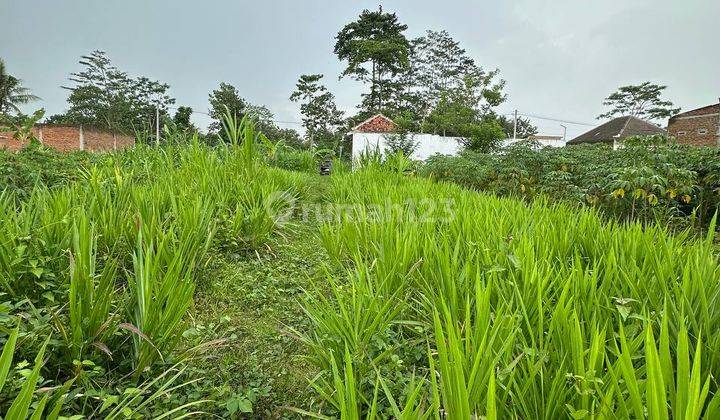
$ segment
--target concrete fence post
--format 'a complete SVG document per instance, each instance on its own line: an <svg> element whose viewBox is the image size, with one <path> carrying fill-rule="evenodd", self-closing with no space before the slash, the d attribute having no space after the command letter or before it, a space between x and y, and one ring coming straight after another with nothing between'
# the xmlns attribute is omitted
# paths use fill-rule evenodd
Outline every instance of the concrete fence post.
<svg viewBox="0 0 720 420"><path fill-rule="evenodd" d="M38 139L41 144L44 144L43 136L43 132L42 127L38 127Z"/></svg>
<svg viewBox="0 0 720 420"><path fill-rule="evenodd" d="M79 130L79 150L81 150L81 151L85 149L85 143L83 127L84 126L80 125Z"/></svg>

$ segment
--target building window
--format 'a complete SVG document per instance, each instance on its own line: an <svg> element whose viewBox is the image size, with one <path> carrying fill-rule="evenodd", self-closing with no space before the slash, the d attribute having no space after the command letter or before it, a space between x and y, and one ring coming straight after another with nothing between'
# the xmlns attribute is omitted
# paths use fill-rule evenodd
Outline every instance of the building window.
<svg viewBox="0 0 720 420"><path fill-rule="evenodd" d="M704 135L708 133L708 130L704 128L700 128L702 129L698 129L698 134L700 135Z"/></svg>
<svg viewBox="0 0 720 420"><path fill-rule="evenodd" d="M677 134L679 136L683 136L687 134L686 131L678 131Z"/></svg>

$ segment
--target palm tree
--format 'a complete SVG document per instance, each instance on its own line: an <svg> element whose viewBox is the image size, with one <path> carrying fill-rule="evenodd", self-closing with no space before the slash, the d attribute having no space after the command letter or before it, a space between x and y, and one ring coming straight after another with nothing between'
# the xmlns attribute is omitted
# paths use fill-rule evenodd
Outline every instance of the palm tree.
<svg viewBox="0 0 720 420"><path fill-rule="evenodd" d="M0 58L0 114L8 113L12 111L18 113L20 112L18 105L34 101L39 99L38 97L29 93L29 89L22 86L22 81L15 77L6 73L4 62Z"/></svg>

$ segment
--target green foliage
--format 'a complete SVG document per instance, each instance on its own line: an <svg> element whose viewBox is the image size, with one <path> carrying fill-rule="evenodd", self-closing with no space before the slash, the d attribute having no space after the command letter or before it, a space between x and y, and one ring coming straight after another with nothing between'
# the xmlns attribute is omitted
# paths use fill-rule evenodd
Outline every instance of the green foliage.
<svg viewBox="0 0 720 420"><path fill-rule="evenodd" d="M191 120L191 116L193 111L191 107L187 106L178 107L172 120L177 130L185 132L192 132L197 131L197 128L192 124Z"/></svg>
<svg viewBox="0 0 720 420"><path fill-rule="evenodd" d="M23 356L42 345L40 338L53 331L56 338L48 341L48 356L43 368L49 375L38 380L45 388L77 380L66 408L72 413L101 413L109 418L150 415L187 415L205 394L180 400L173 396L185 384L171 384L189 375L180 367L157 382L159 372L188 355L178 349L197 285L211 249L217 252L232 248L227 235L214 235L223 225L223 215L233 212L254 216L243 223L253 238L239 237L243 250L257 251L279 227L294 199L305 194L305 177L268 167L271 145L248 118L239 121L228 112L225 121L226 135L233 142L216 150L199 142L196 135L191 142L167 144L159 148L138 147L118 154L96 155L78 154L62 155L35 145L16 153L2 153L2 167L14 169L2 182L10 188L32 171L39 179L17 185L22 189L4 189L0 196L0 281L4 298L3 311L32 321L23 333ZM16 379L3 393L3 401L11 401L20 390ZM245 186L255 185L255 197ZM2 327L11 321L3 314ZM270 217L270 225L259 223ZM30 163L44 166L35 170Z"/></svg>
<svg viewBox="0 0 720 420"><path fill-rule="evenodd" d="M230 84L221 82L218 89L212 91L209 96L210 109L209 112L211 117L215 120L209 127L209 132L219 132L222 128L222 121L226 112L230 112L236 120L241 120L245 113L245 109L247 105L246 101L239 95L237 88Z"/></svg>
<svg viewBox="0 0 720 420"><path fill-rule="evenodd" d="M341 76L350 76L357 80L370 84L370 92L364 96L363 105L364 110L371 112L382 112L394 88L391 77L401 73L408 65L408 57L410 44L404 34L408 26L398 22L397 14L384 12L381 6L378 11L363 10L357 20L347 24L337 33L334 51L340 61L346 61L347 65Z"/></svg>
<svg viewBox="0 0 720 420"><path fill-rule="evenodd" d="M393 397L413 388L411 378L424 377L420 393L428 402L424 409L439 418L714 418L719 403L712 375L720 359L712 338L702 332L717 329L716 309L705 300L717 293L720 264L711 236L692 240L687 233L672 236L664 226L603 222L594 211L540 201L529 203L483 195L454 186L394 175L369 167L353 174L334 178L331 195L336 202L363 203L320 226L323 243L331 256L348 271L347 281L328 277L329 292L309 293L304 306L314 327L303 337L309 349L309 360L322 371L311 382L333 407L326 412L345 418L375 418L391 411ZM451 217L439 217L410 204L428 197L451 202ZM378 218L368 210L384 203L385 214ZM377 382L382 382L389 392L377 393Z"/></svg>
<svg viewBox="0 0 720 420"><path fill-rule="evenodd" d="M459 102L464 106L479 110L483 115L504 101L505 97L502 93L505 84L505 80L495 80L500 71L496 70L487 72L470 57L458 41L454 40L447 31L436 31L428 30L425 35L414 40L411 58L412 70L412 83L408 88L416 92L423 103L421 109L425 110L420 116L426 116L448 95L452 97L454 102Z"/></svg>
<svg viewBox="0 0 720 420"><path fill-rule="evenodd" d="M528 145L520 144L507 148L501 154L482 154L466 153L458 157L436 156L430 158L422 169L422 173L435 179L451 181L467 187L499 194L527 198L545 196L556 201L561 201L598 208L608 215L624 219L652 222L658 217L663 221L676 220L682 227L692 223L703 227L709 223L720 202L718 177L714 174L720 163L717 150L672 144L662 136L627 138L623 147L615 151L605 146L576 146L559 149L538 149Z"/></svg>
<svg viewBox="0 0 720 420"><path fill-rule="evenodd" d="M220 83L220 86L209 95L210 109L210 115L214 120L208 128L210 133L208 137L215 140L219 139L224 143L232 142L231 138L227 137L223 122L229 114L238 122L243 120L246 115L256 128L275 141L282 141L289 145L300 146L302 142L299 135L294 129L282 129L275 124L273 113L265 106L251 104L241 97L236 87L227 83Z"/></svg>
<svg viewBox="0 0 720 420"><path fill-rule="evenodd" d="M44 109L39 109L30 116L21 115L13 118L2 114L0 114L0 132L11 132L13 139L17 141L22 145L28 145L34 143L39 143L32 130L35 125L44 115Z"/></svg>
<svg viewBox="0 0 720 420"><path fill-rule="evenodd" d="M717 385L712 375L720 368L718 308L720 265L714 240L715 222L706 219L717 206L718 157L715 149L692 149L667 143L663 138L630 139L616 152L596 147L538 150L518 145L495 155L469 152L457 158L431 158L424 173L496 193L491 195L413 175L415 165L401 152L385 156L370 151L352 172L342 168L327 178L277 169L288 161L312 168L320 156L269 141L248 118L241 119L226 109L223 121L226 143L215 148L194 140L91 157L75 179L68 175L52 187L33 183L22 196L8 189L0 193L0 275L3 297L0 307L0 342L16 347L16 359L0 354L0 410L28 414L52 412L96 418L178 418L192 415L269 418L299 414L318 417L363 418L716 418L720 408ZM658 205L674 206L709 225L704 239L654 222L651 216ZM589 203L593 193L606 204L592 204L631 218L627 221L602 220L596 211L564 203ZM72 156L55 155L48 160L73 160Z"/></svg>
<svg viewBox="0 0 720 420"><path fill-rule="evenodd" d="M311 146L336 150L342 134L343 112L338 110L334 100L334 95L323 85L319 83L324 75L318 74L312 75L301 75L296 85L296 89L290 96L290 101L301 102L300 109L303 116L303 126L306 131L305 136Z"/></svg>
<svg viewBox="0 0 720 420"><path fill-rule="evenodd" d="M652 120L665 119L680 112L680 108L673 108L673 102L661 99L662 93L668 86L654 84L649 82L644 82L638 85L621 86L618 90L609 96L603 101L603 105L612 108L608 111L597 118L602 119L610 118L614 116L633 116L647 120Z"/></svg>
<svg viewBox="0 0 720 420"><path fill-rule="evenodd" d="M257 130L261 132L267 137L276 141L282 141L283 143L296 148L302 148L305 146L299 134L296 130L288 128L281 128L276 125L274 115L267 107L260 105L247 104L245 111L247 116L252 119Z"/></svg>
<svg viewBox="0 0 720 420"><path fill-rule="evenodd" d="M54 402L50 402L50 392L46 391L45 395L34 408L32 417L29 417L29 412L33 399L33 395L36 393L45 352L49 341L49 337L44 343L35 358L34 365L28 373L20 390L5 413L5 418L23 420L27 418L36 419L45 418L51 420L57 419L65 399L65 395L72 384L72 380L60 387L53 397ZM20 328L19 323L16 328L10 332L9 336L3 347L0 357L0 390L1 392L7 380L15 351L16 344ZM45 407L54 407L46 413Z"/></svg>
<svg viewBox="0 0 720 420"><path fill-rule="evenodd" d="M481 121L479 124L472 124L462 127L461 136L463 144L467 150L482 152L488 152L494 150L505 136L502 126L495 120L490 119Z"/></svg>
<svg viewBox="0 0 720 420"><path fill-rule="evenodd" d="M531 123L530 119L522 117L517 117L517 124L516 126L514 118L510 118L501 115L497 117L498 121L502 126L506 138L513 138L513 133L519 139L527 139L527 138L538 134L538 128Z"/></svg>
<svg viewBox="0 0 720 420"><path fill-rule="evenodd" d="M71 91L68 98L69 108L65 114L51 117L49 121L55 123L84 124L131 133L150 129L154 123L156 107L160 108L161 115L166 115L169 106L176 100L168 95L169 85L143 77L133 78L113 65L104 51L94 51L90 55L82 56L79 63L85 68L77 73L72 73L69 79L75 85L65 88Z"/></svg>
<svg viewBox="0 0 720 420"><path fill-rule="evenodd" d="M445 95L427 118L422 127L423 131L449 136L459 137L466 149L473 151L488 152L494 149L505 136L502 125L493 117L483 118L477 109L464 104L464 101L455 99Z"/></svg>
<svg viewBox="0 0 720 420"><path fill-rule="evenodd" d="M86 216L81 214L73 227L72 250L70 254L68 311L69 315L69 331L61 330L65 339L68 343L71 362L90 359L90 349L109 353L110 351L106 343L116 328L111 317L117 262L110 260L105 262L101 270L97 268L97 253L96 236Z"/></svg>
<svg viewBox="0 0 720 420"><path fill-rule="evenodd" d="M402 132L388 134L384 135L385 146L385 153L392 154L400 152L405 156L411 156L416 150L418 146L418 142L414 140L414 136L410 133L402 131Z"/></svg>
<svg viewBox="0 0 720 420"><path fill-rule="evenodd" d="M20 113L19 105L26 104L33 101L40 100L37 96L30 94L30 90L22 86L23 81L7 73L4 61L0 58L0 116L12 113Z"/></svg>

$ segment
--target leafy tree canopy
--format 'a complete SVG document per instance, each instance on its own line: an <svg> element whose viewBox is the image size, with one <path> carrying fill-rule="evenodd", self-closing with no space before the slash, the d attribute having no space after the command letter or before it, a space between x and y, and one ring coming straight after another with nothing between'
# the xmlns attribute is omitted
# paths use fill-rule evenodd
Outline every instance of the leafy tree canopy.
<svg viewBox="0 0 720 420"><path fill-rule="evenodd" d="M256 129L264 134L269 140L276 142L282 141L285 144L295 148L302 148L302 141L299 134L296 130L287 128L280 128L275 122L275 116L266 106L247 103L244 114L251 118L255 121Z"/></svg>
<svg viewBox="0 0 720 420"><path fill-rule="evenodd" d="M347 24L337 34L334 52L341 61L346 61L347 65L341 77L349 76L359 81L370 83L370 92L367 99L363 105L366 109L374 111L383 111L387 95L387 81L392 77L404 71L407 67L410 44L404 34L407 25L399 23L397 15L393 13L386 13L380 8L376 11L364 10L356 21Z"/></svg>
<svg viewBox="0 0 720 420"><path fill-rule="evenodd" d="M39 99L37 96L30 94L30 90L22 86L22 81L6 72L5 64L1 58L0 61L0 114L20 113L19 106Z"/></svg>
<svg viewBox="0 0 720 420"><path fill-rule="evenodd" d="M192 123L190 119L193 111L191 107L187 106L181 106L177 108L177 109L172 119L174 124L176 128L182 131L188 132L197 131L197 129Z"/></svg>
<svg viewBox="0 0 720 420"><path fill-rule="evenodd" d="M343 112L337 109L334 96L321 82L323 75L319 74L301 75L296 86L296 90L290 95L290 100L294 102L300 102L300 110L303 116L302 122L306 132L306 139L314 146L322 148L334 148L342 136Z"/></svg>
<svg viewBox="0 0 720 420"><path fill-rule="evenodd" d="M77 73L72 73L69 79L75 86L63 87L71 91L68 98L69 108L65 114L51 117L56 122L92 125L127 132L149 130L155 122L156 107L160 108L161 118L167 115L167 108L176 101L167 94L170 85L142 77L133 78L113 65L104 51L94 51L90 54L81 57L80 64L85 68Z"/></svg>
<svg viewBox="0 0 720 420"><path fill-rule="evenodd" d="M681 109L673 107L673 102L661 99L661 95L667 86L654 84L650 82L645 82L639 85L633 85L623 86L609 96L603 101L603 105L612 108L607 112L600 115L597 119L605 119L617 116L632 116L647 120L652 120L665 119L678 113Z"/></svg>
<svg viewBox="0 0 720 420"><path fill-rule="evenodd" d="M531 122L528 118L518 117L517 121L517 125L515 128L515 123L513 118L509 118L501 115L497 117L498 122L500 123L507 138L512 138L514 131L518 139L525 139L538 133L538 128L534 125Z"/></svg>
<svg viewBox="0 0 720 420"><path fill-rule="evenodd" d="M496 147L502 139L506 137L501 124L494 115L482 116L480 111L457 99L446 95L440 101L430 114L423 125L423 131L449 136L459 137L464 146L470 150L487 152Z"/></svg>
<svg viewBox="0 0 720 420"><path fill-rule="evenodd" d="M447 31L427 31L426 35L413 41L413 51L411 59L416 76L415 84L425 107L430 108L436 105L445 93L452 92L456 95L463 95L468 102L468 106L490 109L506 100L502 90L505 84L504 80L495 80L500 71L487 72L474 61L461 46L459 42L453 39Z"/></svg>
<svg viewBox="0 0 720 420"><path fill-rule="evenodd" d="M219 88L212 91L209 96L210 107L209 112L210 115L215 121L209 125L209 131L213 133L217 133L221 131L221 121L226 110L226 108L240 120L245 115L247 104L245 100L240 96L237 88L229 83L221 82Z"/></svg>
<svg viewBox="0 0 720 420"><path fill-rule="evenodd" d="M461 46L459 42L453 39L447 31L427 31L425 35L411 41L409 64L404 71L392 78L382 82L383 90L389 97L385 100L385 113L393 118L400 116L412 118L412 130L419 130L444 96L452 103L478 111L476 116L486 116L507 98L503 92L505 81L498 78L499 70L493 70L488 72L478 65ZM365 96L361 109L368 109ZM445 109L439 113L445 113L449 110Z"/></svg>

